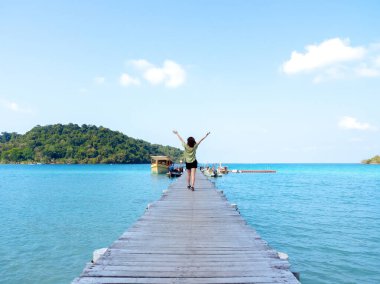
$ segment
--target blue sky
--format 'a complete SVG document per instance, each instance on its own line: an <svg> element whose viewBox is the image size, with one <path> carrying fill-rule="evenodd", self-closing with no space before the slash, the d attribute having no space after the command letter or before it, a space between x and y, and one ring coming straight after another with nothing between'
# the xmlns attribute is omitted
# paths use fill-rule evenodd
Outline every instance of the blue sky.
<svg viewBox="0 0 380 284"><path fill-rule="evenodd" d="M0 131L14 131L23 133L38 124L70 123L101 125L150 142L180 147L179 143L171 131L176 128L182 136L200 138L209 130L210 135L198 151L198 160L205 162L247 162L260 163L283 162L357 162L380 153L380 1L219 1L0 1Z"/></svg>

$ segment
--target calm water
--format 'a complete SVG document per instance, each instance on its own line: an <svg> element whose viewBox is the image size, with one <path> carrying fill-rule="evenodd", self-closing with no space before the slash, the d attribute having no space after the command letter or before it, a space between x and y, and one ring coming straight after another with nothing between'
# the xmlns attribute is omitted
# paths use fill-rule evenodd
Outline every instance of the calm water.
<svg viewBox="0 0 380 284"><path fill-rule="evenodd" d="M301 272L301 283L380 283L380 216L380 166L374 165L346 164L293 165L230 165L231 168L244 169L257 169L268 168L278 170L277 174L231 174L216 181L217 186L225 191L230 202L238 204L239 210L244 217L272 247L289 255L292 266L292 270Z"/></svg>
<svg viewBox="0 0 380 284"><path fill-rule="evenodd" d="M150 165L74 165L70 166L62 165L38 165L34 166L20 165L0 165L0 223L1 227L0 242L0 283L69 283L83 270L85 263L91 260L93 250L110 245L115 240L132 224L143 214L147 204L159 198L163 189L167 188L169 181L166 176L150 175Z"/></svg>
<svg viewBox="0 0 380 284"><path fill-rule="evenodd" d="M0 165L0 283L68 283L79 274L90 259L94 249L108 246L142 215L147 204L158 199L170 182L165 176L150 175L150 165L96 165L52 166ZM353 165L312 165L308 164L270 165L247 165L235 164L228 167L239 169L276 169L277 174L230 174L215 180L218 187L224 190L230 202L237 203L242 215L272 247L289 254L293 270L301 272L302 283L380 283L379 263L380 253L380 166Z"/></svg>

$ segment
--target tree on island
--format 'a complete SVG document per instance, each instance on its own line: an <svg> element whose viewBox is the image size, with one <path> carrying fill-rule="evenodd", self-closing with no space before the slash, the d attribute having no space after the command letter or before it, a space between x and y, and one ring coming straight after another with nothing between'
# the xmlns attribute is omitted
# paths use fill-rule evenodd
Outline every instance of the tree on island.
<svg viewBox="0 0 380 284"><path fill-rule="evenodd" d="M111 164L150 163L150 155L164 155L169 156L175 161L182 159L182 151L177 148L155 144L152 144L142 140L132 138L120 132L111 130L107 128L84 124L80 126L71 123L66 125L59 124L43 126L38 125L23 135L4 132L0 134L0 163L47 163L70 164Z"/></svg>
<svg viewBox="0 0 380 284"><path fill-rule="evenodd" d="M362 161L362 163L367 164L380 164L380 156L378 155L375 156L375 157L365 160Z"/></svg>

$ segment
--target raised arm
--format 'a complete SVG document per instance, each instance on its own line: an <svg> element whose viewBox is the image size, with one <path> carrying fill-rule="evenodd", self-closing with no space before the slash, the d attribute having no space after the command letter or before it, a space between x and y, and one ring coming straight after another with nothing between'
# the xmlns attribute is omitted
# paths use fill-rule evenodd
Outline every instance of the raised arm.
<svg viewBox="0 0 380 284"><path fill-rule="evenodd" d="M183 139L179 134L178 131L174 130L173 131L173 132L176 136L177 134L177 136L183 144L184 143L185 143Z"/></svg>
<svg viewBox="0 0 380 284"><path fill-rule="evenodd" d="M209 131L205 136L201 139L200 140L197 144L199 145L210 133Z"/></svg>

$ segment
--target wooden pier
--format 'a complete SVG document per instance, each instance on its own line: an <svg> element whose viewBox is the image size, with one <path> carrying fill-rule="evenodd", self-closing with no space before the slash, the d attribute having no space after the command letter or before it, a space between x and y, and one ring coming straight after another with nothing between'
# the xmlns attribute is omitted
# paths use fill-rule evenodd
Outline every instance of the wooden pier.
<svg viewBox="0 0 380 284"><path fill-rule="evenodd" d="M289 269L289 264L287 260L281 260L276 251L269 247L265 241L246 223L234 206L228 202L221 191L216 190L214 184L201 174L197 173L196 187L194 192L187 189L185 175L180 178L172 184L159 200L149 205L144 215L117 240L110 246L102 257L93 264L89 263L80 276L71 283L75 284L112 283L156 283L160 284L177 283L213 284L230 283L299 283Z"/></svg>

